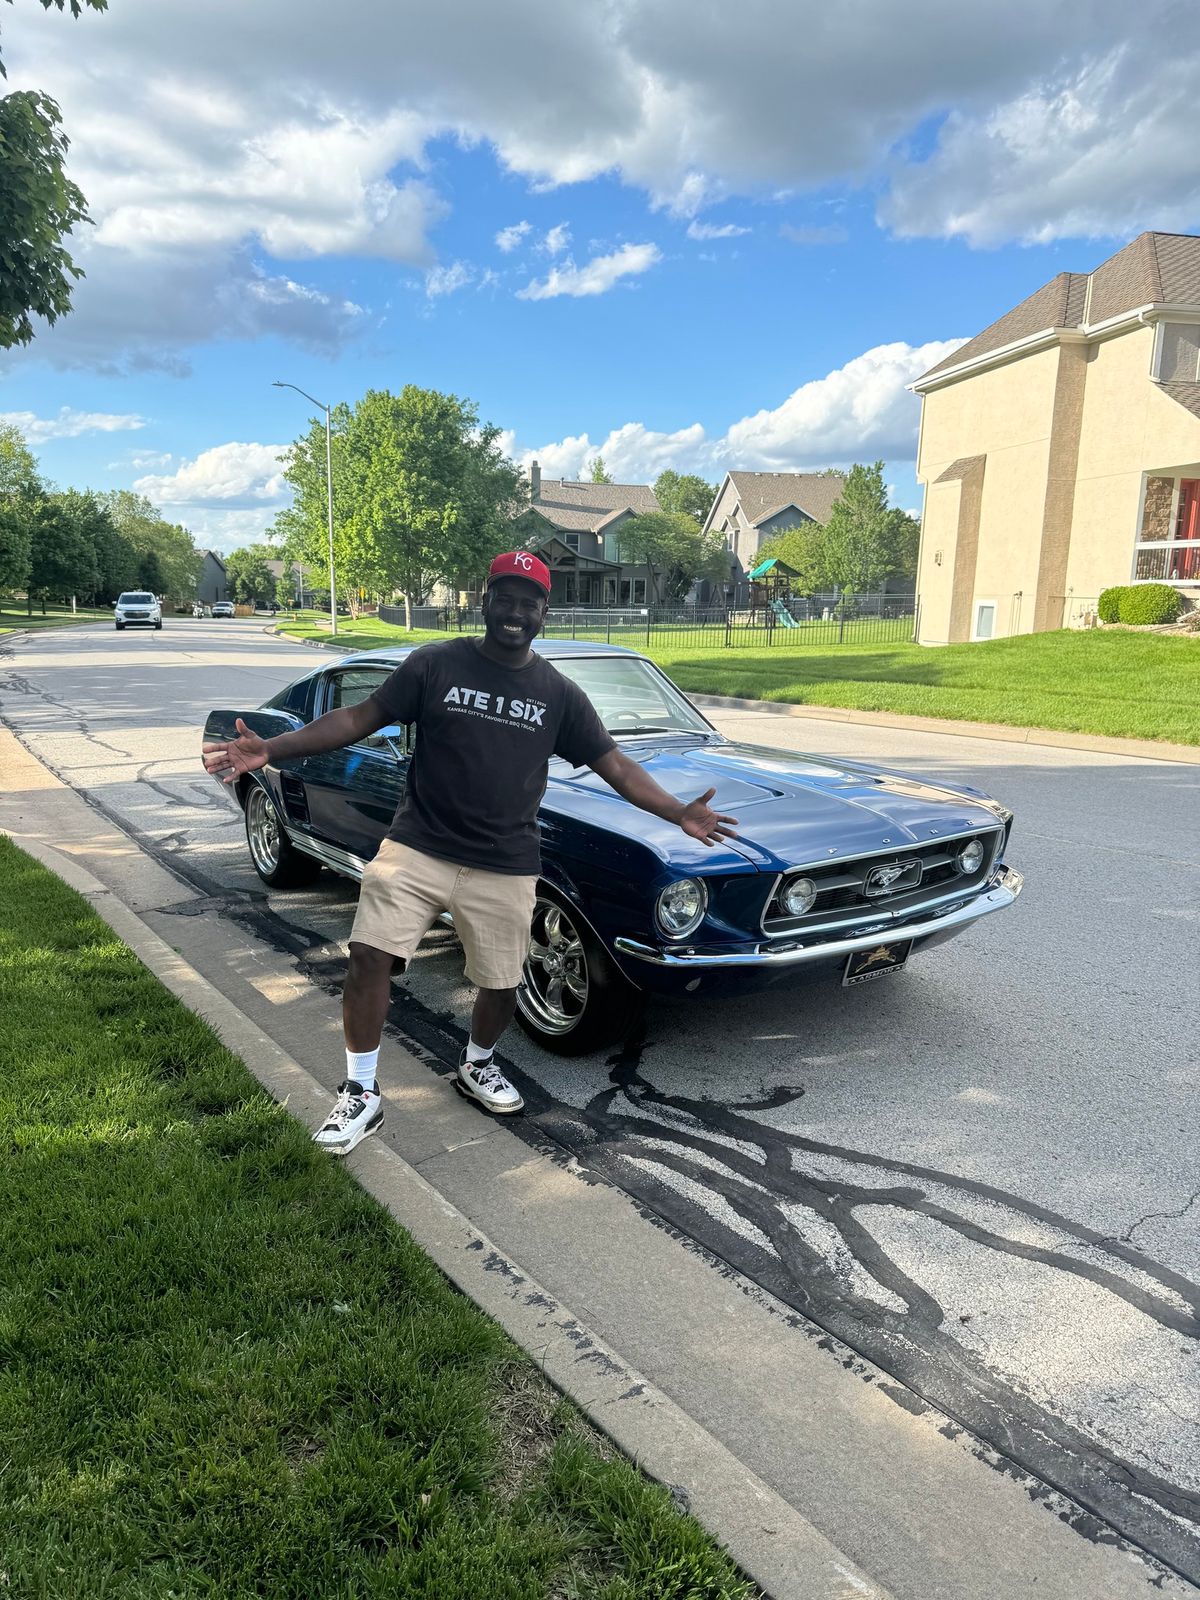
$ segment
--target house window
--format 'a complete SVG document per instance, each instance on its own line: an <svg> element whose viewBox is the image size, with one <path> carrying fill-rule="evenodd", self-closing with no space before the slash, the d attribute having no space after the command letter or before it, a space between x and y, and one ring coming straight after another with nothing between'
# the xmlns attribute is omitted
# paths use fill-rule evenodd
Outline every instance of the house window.
<svg viewBox="0 0 1200 1600"><path fill-rule="evenodd" d="M564 599L566 604L571 605L576 604L576 585L574 577L569 577L565 579L565 590Z"/></svg>
<svg viewBox="0 0 1200 1600"><path fill-rule="evenodd" d="M629 605L631 596L631 582L627 579L622 579L620 583L620 603L623 605Z"/></svg>
<svg viewBox="0 0 1200 1600"><path fill-rule="evenodd" d="M612 578L604 578L604 604L607 606L615 603L617 594L616 587L616 580Z"/></svg>
<svg viewBox="0 0 1200 1600"><path fill-rule="evenodd" d="M568 548L578 551L579 547L579 533L569 533L564 535L564 541Z"/></svg>
<svg viewBox="0 0 1200 1600"><path fill-rule="evenodd" d="M996 608L995 601L977 602L975 614L975 625L973 635L974 640L989 640L993 637L994 631Z"/></svg>
<svg viewBox="0 0 1200 1600"><path fill-rule="evenodd" d="M646 596L646 580L641 578L633 580L633 601L634 605L644 605Z"/></svg>
<svg viewBox="0 0 1200 1600"><path fill-rule="evenodd" d="M1161 325L1157 378L1163 383L1200 381L1200 324L1166 322Z"/></svg>

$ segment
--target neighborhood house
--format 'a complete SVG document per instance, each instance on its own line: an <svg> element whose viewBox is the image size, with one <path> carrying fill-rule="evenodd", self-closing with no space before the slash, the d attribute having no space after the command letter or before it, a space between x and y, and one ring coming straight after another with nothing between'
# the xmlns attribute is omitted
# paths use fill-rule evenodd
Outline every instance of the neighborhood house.
<svg viewBox="0 0 1200 1600"><path fill-rule="evenodd" d="M646 485L610 484L543 478L536 460L530 466L530 506L514 520L520 539L546 562L552 578L551 607L643 607L654 598L647 565L623 561L619 529L633 518L661 510L653 489Z"/></svg>
<svg viewBox="0 0 1200 1600"><path fill-rule="evenodd" d="M1074 621L1108 586L1153 579L1200 591L1200 236L1146 232L1088 274L1062 272L914 383L922 403L917 465L926 497L919 564L920 642L935 644L1054 629Z"/></svg>
<svg viewBox="0 0 1200 1600"><path fill-rule="evenodd" d="M806 522L825 524L844 486L844 477L837 472L803 473L780 473L749 471L727 472L704 524L705 531L716 530L724 535L730 555L730 583L726 597L736 608L747 604L750 589L749 576L759 565L759 552L766 541Z"/></svg>

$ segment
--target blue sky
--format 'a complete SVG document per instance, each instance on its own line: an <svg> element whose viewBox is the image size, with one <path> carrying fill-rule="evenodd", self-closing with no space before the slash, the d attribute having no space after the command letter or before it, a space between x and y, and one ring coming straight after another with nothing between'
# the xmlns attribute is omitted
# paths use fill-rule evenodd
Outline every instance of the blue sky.
<svg viewBox="0 0 1200 1600"><path fill-rule="evenodd" d="M21 0L3 20L11 87L41 87L59 98L72 141L71 170L92 204L74 313L0 364L0 414L25 429L48 477L61 484L139 487L205 543L228 549L261 536L287 495L275 456L304 426L309 409L275 377L337 402L410 381L470 396L523 461L536 454L546 475L585 473L598 449L619 481L649 481L666 465L718 479L725 468L803 469L884 457L897 504L916 509L914 377L1061 269L1088 270L1145 227L1193 231L1200 219L1193 118L1200 38L1190 7L1152 0L1133 31L1124 4L1089 0L1085 28L1077 6L1034 0L963 7L946 0L856 0L836 10L745 0L736 13L705 0L620 0L587 9L529 0L496 9L477 0L444 0L435 13L344 0L336 16L313 0L209 0L203 8L130 0L76 22Z"/></svg>

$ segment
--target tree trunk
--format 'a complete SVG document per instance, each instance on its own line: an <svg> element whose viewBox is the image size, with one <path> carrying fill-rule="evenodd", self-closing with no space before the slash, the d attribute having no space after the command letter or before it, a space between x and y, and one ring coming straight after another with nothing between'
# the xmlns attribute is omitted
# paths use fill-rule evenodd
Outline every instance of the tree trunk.
<svg viewBox="0 0 1200 1600"><path fill-rule="evenodd" d="M410 592L406 590L403 595L405 614L405 625L406 631L412 631L412 611L411 596Z"/></svg>

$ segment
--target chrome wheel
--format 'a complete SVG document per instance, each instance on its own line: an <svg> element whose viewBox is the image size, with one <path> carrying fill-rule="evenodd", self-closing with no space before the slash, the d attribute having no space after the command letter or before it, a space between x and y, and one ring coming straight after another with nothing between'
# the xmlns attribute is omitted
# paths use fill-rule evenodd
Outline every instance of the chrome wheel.
<svg viewBox="0 0 1200 1600"><path fill-rule="evenodd" d="M539 1032L559 1036L571 1033L579 1024L588 1004L590 981L587 954L579 932L568 912L551 900L539 896L536 902L531 928L529 952L524 965L524 981L518 992L518 1006Z"/></svg>
<svg viewBox="0 0 1200 1600"><path fill-rule="evenodd" d="M275 810L263 790L256 785L251 790L247 800L246 821L247 841L256 869L262 877L268 878L278 870L280 859L280 832Z"/></svg>

